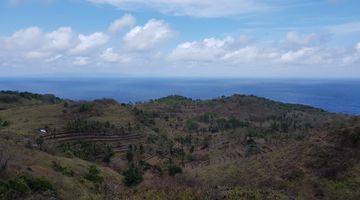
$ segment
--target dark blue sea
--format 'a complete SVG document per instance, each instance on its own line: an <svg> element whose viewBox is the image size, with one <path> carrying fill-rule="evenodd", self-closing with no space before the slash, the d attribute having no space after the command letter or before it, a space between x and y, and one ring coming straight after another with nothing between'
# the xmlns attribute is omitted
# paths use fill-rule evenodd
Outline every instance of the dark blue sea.
<svg viewBox="0 0 360 200"><path fill-rule="evenodd" d="M27 91L39 93L49 93L54 94L60 97L79 100L91 100L101 98L112 98L124 103L133 102L139 102L175 94L181 95L197 99L208 99L218 97L224 95L231 95L235 93L244 94L251 94L283 102L304 104L324 109L328 111L360 115L360 80L342 80L338 79L328 80L302 79L242 79L198 78L0 78L0 90L8 90Z"/></svg>

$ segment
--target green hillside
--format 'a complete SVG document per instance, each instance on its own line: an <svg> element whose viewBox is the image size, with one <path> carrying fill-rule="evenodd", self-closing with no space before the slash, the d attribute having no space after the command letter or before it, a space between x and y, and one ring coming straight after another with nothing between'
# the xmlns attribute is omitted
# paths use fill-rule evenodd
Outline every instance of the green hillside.
<svg viewBox="0 0 360 200"><path fill-rule="evenodd" d="M209 100L195 100L180 96L171 96L136 104L123 104L110 99L104 99L92 101L76 101L60 99L52 95L44 95L6 91L0 93L0 199L177 199L335 199L360 199L360 117L331 113L304 105L286 104L254 96L236 95Z"/></svg>

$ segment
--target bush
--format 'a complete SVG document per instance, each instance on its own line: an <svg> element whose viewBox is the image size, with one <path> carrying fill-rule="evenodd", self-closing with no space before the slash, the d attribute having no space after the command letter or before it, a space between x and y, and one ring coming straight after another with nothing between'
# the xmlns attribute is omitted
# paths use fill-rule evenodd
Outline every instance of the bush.
<svg viewBox="0 0 360 200"><path fill-rule="evenodd" d="M124 184L128 186L133 186L137 185L143 181L143 178L141 170L137 167L132 164L131 164L127 170L123 172L124 180Z"/></svg>
<svg viewBox="0 0 360 200"><path fill-rule="evenodd" d="M94 106L93 104L89 103L84 103L80 105L79 111L80 113L84 112L88 112L92 110Z"/></svg>
<svg viewBox="0 0 360 200"><path fill-rule="evenodd" d="M9 196L14 197L22 197L28 195L31 191L29 187L25 182L23 179L17 178L13 180L9 180L7 185Z"/></svg>
<svg viewBox="0 0 360 200"><path fill-rule="evenodd" d="M105 162L109 162L112 156L114 155L112 147L103 143L99 142L98 142L77 141L73 142L66 142L56 147L58 148L60 152L64 153L66 155L75 156L82 159L90 161L94 161L100 158Z"/></svg>
<svg viewBox="0 0 360 200"><path fill-rule="evenodd" d="M108 121L104 122L98 121L92 121L77 119L73 120L71 120L67 122L66 129L67 131L77 133L88 133L86 134L93 133L97 133L110 134L108 133L117 134L121 134L125 133L125 131L124 127L117 127L109 122Z"/></svg>
<svg viewBox="0 0 360 200"><path fill-rule="evenodd" d="M187 130L191 132L198 131L199 126L198 123L193 120L187 120L186 124Z"/></svg>
<svg viewBox="0 0 360 200"><path fill-rule="evenodd" d="M108 163L110 163L112 155L113 156L114 156L114 152L111 146L107 145L106 145L105 149L104 154L103 162Z"/></svg>
<svg viewBox="0 0 360 200"><path fill-rule="evenodd" d="M5 120L2 120L0 117L0 129L2 127L6 127L10 125L10 122Z"/></svg>
<svg viewBox="0 0 360 200"><path fill-rule="evenodd" d="M29 187L33 192L37 192L53 190L53 187L50 182L46 180L43 178L34 178L31 176L27 175L23 175L23 176L19 177L24 180Z"/></svg>
<svg viewBox="0 0 360 200"><path fill-rule="evenodd" d="M0 173L4 172L7 169L8 165L8 161L10 160L10 156L6 155L7 154L3 152L5 151L0 151Z"/></svg>
<svg viewBox="0 0 360 200"><path fill-rule="evenodd" d="M74 172L70 169L67 167L65 167L61 166L61 164L55 161L52 162L52 167L55 171L60 172L64 175L67 176L73 176L74 174Z"/></svg>
<svg viewBox="0 0 360 200"><path fill-rule="evenodd" d="M179 173L182 173L182 168L174 164L171 164L167 167L169 175L172 176L173 176Z"/></svg>
<svg viewBox="0 0 360 200"><path fill-rule="evenodd" d="M32 194L37 193L48 192L46 191L54 192L53 186L50 182L43 178L37 178L33 177L30 175L25 174L17 177L13 179L11 179L6 182L1 182L0 180L0 199L23 199L29 195Z"/></svg>
<svg viewBox="0 0 360 200"><path fill-rule="evenodd" d="M93 165L92 165L88 168L88 172L85 176L85 180L86 179L95 183L101 183L103 182L103 178L100 173L100 171L97 166Z"/></svg>

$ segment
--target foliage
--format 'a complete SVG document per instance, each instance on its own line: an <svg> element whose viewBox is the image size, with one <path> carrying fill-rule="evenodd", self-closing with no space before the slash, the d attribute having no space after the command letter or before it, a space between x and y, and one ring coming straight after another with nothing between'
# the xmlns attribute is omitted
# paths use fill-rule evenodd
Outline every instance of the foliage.
<svg viewBox="0 0 360 200"><path fill-rule="evenodd" d="M94 104L90 103L82 103L79 108L79 112L82 113L91 111L94 107Z"/></svg>
<svg viewBox="0 0 360 200"><path fill-rule="evenodd" d="M6 127L10 125L10 122L5 120L2 120L0 117L0 129L2 127Z"/></svg>
<svg viewBox="0 0 360 200"><path fill-rule="evenodd" d="M171 95L169 96L155 100L155 102L168 104L169 105L186 105L184 104L191 103L193 100L191 98L183 97L185 96L175 95Z"/></svg>
<svg viewBox="0 0 360 200"><path fill-rule="evenodd" d="M245 147L246 156L248 156L256 154L260 152L260 148L258 144L251 138L250 139L249 138Z"/></svg>
<svg viewBox="0 0 360 200"><path fill-rule="evenodd" d="M168 172L170 176L173 176L177 174L182 173L182 168L179 166L173 163L170 163L167 167Z"/></svg>
<svg viewBox="0 0 360 200"><path fill-rule="evenodd" d="M28 92L8 91L0 91L0 102L7 103L15 103L19 102L23 99L28 100L37 100L41 101L45 103L56 103L61 101L61 99L50 94L40 95L42 94L36 94Z"/></svg>
<svg viewBox="0 0 360 200"><path fill-rule="evenodd" d="M230 119L221 118L216 120L217 126L219 130L222 130L235 129L240 127L241 128L249 127L249 123L240 121L233 117L228 118Z"/></svg>
<svg viewBox="0 0 360 200"><path fill-rule="evenodd" d="M359 190L360 184L358 183L346 181L336 181L334 180L320 179L317 184L319 185L326 200L327 199L334 199L345 200L356 199L360 196L360 192Z"/></svg>
<svg viewBox="0 0 360 200"><path fill-rule="evenodd" d="M143 181L143 178L141 169L133 164L130 164L128 169L127 170L123 172L124 180L123 180L125 185L129 186L133 186L137 185Z"/></svg>
<svg viewBox="0 0 360 200"><path fill-rule="evenodd" d="M123 127L119 127L119 128L114 125L110 124L110 122L90 121L86 120L76 119L75 120L71 120L68 122L66 127L67 131L71 132L80 133L105 133L109 134L110 133L123 134L125 131Z"/></svg>
<svg viewBox="0 0 360 200"><path fill-rule="evenodd" d="M27 174L23 174L23 175L18 176L5 182L0 182L0 199L15 199L24 198L30 194L39 193L43 192L50 191L54 192L54 189L51 183L47 180L43 178L36 178L32 176Z"/></svg>
<svg viewBox="0 0 360 200"><path fill-rule="evenodd" d="M42 137L38 137L38 139L37 137L35 141L37 145L41 148L44 143L44 138Z"/></svg>
<svg viewBox="0 0 360 200"><path fill-rule="evenodd" d="M109 162L112 156L114 155L112 147L106 144L99 142L77 141L73 141L75 142L66 142L61 144L56 148L61 152L67 155L72 155L82 159L90 161L94 161L100 158L105 162Z"/></svg>
<svg viewBox="0 0 360 200"><path fill-rule="evenodd" d="M153 111L147 111L139 109L135 107L133 109L133 113L134 113L137 120L138 121L143 124L149 126L154 125L155 123L154 119L159 117L159 114L157 112Z"/></svg>
<svg viewBox="0 0 360 200"><path fill-rule="evenodd" d="M8 166L8 161L10 160L10 156L6 155L7 154L3 152L5 152L3 149L0 153L0 174L6 170Z"/></svg>
<svg viewBox="0 0 360 200"><path fill-rule="evenodd" d="M211 123L211 122L215 121L216 115L213 113L206 113L198 117L199 122L207 123Z"/></svg>
<svg viewBox="0 0 360 200"><path fill-rule="evenodd" d="M95 183L102 183L103 181L103 177L101 175L100 169L98 169L98 167L94 165L91 165L88 169L88 171L86 175L85 174L84 178Z"/></svg>
<svg viewBox="0 0 360 200"><path fill-rule="evenodd" d="M195 120L191 119L189 119L188 121L187 119L186 126L187 130L190 132L194 132L198 131L199 125Z"/></svg>
<svg viewBox="0 0 360 200"><path fill-rule="evenodd" d="M110 163L111 159L114 155L115 154L112 147L110 145L106 145L105 148L103 159L103 162L108 163Z"/></svg>
<svg viewBox="0 0 360 200"><path fill-rule="evenodd" d="M61 173L66 176L74 176L74 174L73 170L72 170L68 167L65 166L65 167L60 164L59 162L53 161L52 162L52 168L56 171Z"/></svg>
<svg viewBox="0 0 360 200"><path fill-rule="evenodd" d="M132 145L129 145L129 148L127 149L126 156L128 163L131 163L133 161L134 157L134 150Z"/></svg>

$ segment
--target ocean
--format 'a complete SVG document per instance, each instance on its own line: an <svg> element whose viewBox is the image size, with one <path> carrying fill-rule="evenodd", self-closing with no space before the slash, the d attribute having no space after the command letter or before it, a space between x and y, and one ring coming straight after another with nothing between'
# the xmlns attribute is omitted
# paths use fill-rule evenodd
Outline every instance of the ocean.
<svg viewBox="0 0 360 200"><path fill-rule="evenodd" d="M124 103L133 102L141 102L166 96L176 94L181 95L195 99L209 99L219 97L223 95L228 96L234 94L249 94L264 97L274 100L289 103L295 103L308 105L320 108L332 112L336 112L356 115L360 115L360 80L342 80L338 79L328 80L304 79L231 79L209 78L0 78L0 90L9 90L26 91L45 94L50 93L63 98L78 100L92 100L102 98L112 98Z"/></svg>

